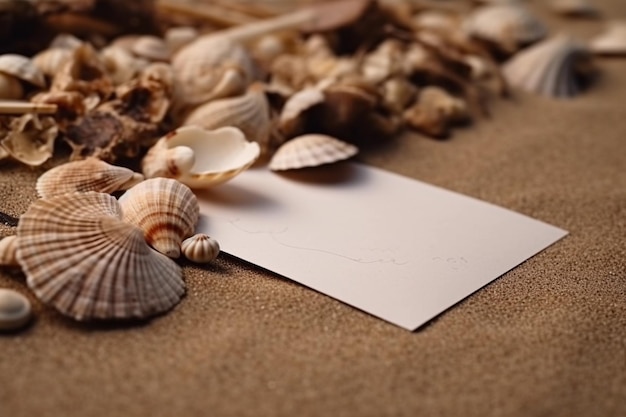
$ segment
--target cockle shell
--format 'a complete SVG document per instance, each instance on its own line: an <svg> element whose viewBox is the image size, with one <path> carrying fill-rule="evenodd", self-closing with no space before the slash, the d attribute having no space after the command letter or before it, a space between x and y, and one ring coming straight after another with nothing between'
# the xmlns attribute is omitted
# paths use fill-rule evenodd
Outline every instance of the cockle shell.
<svg viewBox="0 0 626 417"><path fill-rule="evenodd" d="M260 148L257 143L247 141L242 131L234 127L223 127L211 131L195 126L183 126L169 133L160 139L148 152L142 161L142 171L147 178L160 177L174 178L192 188L206 188L220 184L231 179L251 166L258 158L260 154Z"/></svg>
<svg viewBox="0 0 626 417"><path fill-rule="evenodd" d="M260 144L262 151L268 146L269 139L272 126L270 116L270 107L262 83L253 83L244 95L236 97L215 100L199 107L189 114L182 125L196 125L210 130L222 127L231 126L239 128L244 134L248 140L254 141Z"/></svg>
<svg viewBox="0 0 626 417"><path fill-rule="evenodd" d="M43 198L68 193L93 191L105 193L111 193L120 190L125 190L144 180L144 176L127 168L113 165L93 157L89 157L83 160L68 162L48 170L37 179L36 188L38 195Z"/></svg>
<svg viewBox="0 0 626 417"><path fill-rule="evenodd" d="M568 98L576 95L582 90L581 75L578 71L589 62L590 55L587 49L567 36L559 35L543 41L520 52L503 65L503 74L510 85L526 91L554 98Z"/></svg>
<svg viewBox="0 0 626 417"><path fill-rule="evenodd" d="M116 199L108 194L88 192L63 195L35 201L21 217L17 230L18 240L17 258L26 276L27 284L39 299L53 306L62 313L77 320L145 318L168 310L178 303L185 290L181 269L175 262L150 248L147 244L140 229L123 221L121 209Z"/></svg>
<svg viewBox="0 0 626 417"><path fill-rule="evenodd" d="M34 64L30 59L24 56L16 54L5 54L0 56L0 73L8 74L41 88L46 88L46 83L44 75Z"/></svg>
<svg viewBox="0 0 626 417"><path fill-rule="evenodd" d="M545 37L547 33L545 25L527 8L523 4L515 3L508 4L496 4L480 7L467 17L463 25L464 30L475 38L482 39L498 46L505 52L512 53L521 47L535 42Z"/></svg>
<svg viewBox="0 0 626 417"><path fill-rule="evenodd" d="M592 53L603 55L626 55L626 20L616 21L610 22L608 28L602 33L592 39L588 45Z"/></svg>
<svg viewBox="0 0 626 417"><path fill-rule="evenodd" d="M312 167L335 162L349 158L355 155L358 151L357 147L348 143L339 140L330 136L319 134L307 134L292 139L284 143L274 154L269 164L269 169L276 171Z"/></svg>
<svg viewBox="0 0 626 417"><path fill-rule="evenodd" d="M32 309L30 301L24 296L18 292L10 289L0 288L0 331L10 331L18 329L25 326L31 318L32 314Z"/></svg>
<svg viewBox="0 0 626 417"><path fill-rule="evenodd" d="M0 99L7 100L16 100L21 99L24 95L24 90L21 83L18 79L11 75L5 74L0 72Z"/></svg>
<svg viewBox="0 0 626 417"><path fill-rule="evenodd" d="M0 239L0 266L19 266L16 255L17 249L17 235L11 235Z"/></svg>
<svg viewBox="0 0 626 417"><path fill-rule="evenodd" d="M180 245L183 239L190 236L195 229L199 216L199 205L196 197L188 187L177 180L166 178L152 178L144 181L132 187L118 199L123 213L123 220L137 226L143 231L145 239L153 248L171 258L178 258L180 254Z"/></svg>
<svg viewBox="0 0 626 417"><path fill-rule="evenodd" d="M200 233L192 236L184 240L181 245L181 249L184 256L191 261L198 263L207 263L217 258L220 252L220 247L218 241L211 237L205 234Z"/></svg>

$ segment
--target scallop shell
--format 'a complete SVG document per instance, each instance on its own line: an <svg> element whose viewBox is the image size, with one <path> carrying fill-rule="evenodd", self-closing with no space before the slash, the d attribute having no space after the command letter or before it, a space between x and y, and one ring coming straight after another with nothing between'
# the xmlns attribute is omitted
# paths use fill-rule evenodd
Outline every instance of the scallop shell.
<svg viewBox="0 0 626 417"><path fill-rule="evenodd" d="M616 21L609 23L607 30L592 39L589 44L589 48L593 53L603 55L626 55L626 20L621 21Z"/></svg>
<svg viewBox="0 0 626 417"><path fill-rule="evenodd" d="M349 158L353 156L358 152L358 148L352 145L329 136L320 134L307 134L292 139L284 143L274 154L269 164L269 168L274 171L312 167L335 162Z"/></svg>
<svg viewBox="0 0 626 417"><path fill-rule="evenodd" d="M520 52L503 65L503 74L510 85L526 91L557 98L566 98L574 96L580 92L582 87L577 70L580 63L588 62L589 54L584 46L575 42L569 37L560 35L541 42Z"/></svg>
<svg viewBox="0 0 626 417"><path fill-rule="evenodd" d="M263 85L259 83L254 83L248 89L247 93L241 96L215 100L199 107L189 114L182 125L196 125L210 130L222 127L231 126L239 128L248 139L260 143L262 150L268 145L272 124L271 124L269 103L264 92Z"/></svg>
<svg viewBox="0 0 626 417"><path fill-rule="evenodd" d="M50 48L37 53L32 59L33 64L45 75L52 77L60 68L64 63L72 58L74 52L70 49L62 48Z"/></svg>
<svg viewBox="0 0 626 417"><path fill-rule="evenodd" d="M18 79L11 75L0 73L0 99L7 100L17 100L21 99L24 95L24 90L21 83Z"/></svg>
<svg viewBox="0 0 626 417"><path fill-rule="evenodd" d="M220 252L220 247L218 241L205 234L199 233L201 234L196 234L184 240L181 245L181 249L184 256L191 261L198 263L207 263L217 258Z"/></svg>
<svg viewBox="0 0 626 417"><path fill-rule="evenodd" d="M247 141L241 130L233 127L225 127L210 131L196 126L184 126L173 131L160 139L148 152L142 161L142 171L147 178L160 177L174 178L192 188L206 188L220 184L231 179L251 166L258 158L260 154L260 148L257 143Z"/></svg>
<svg viewBox="0 0 626 417"><path fill-rule="evenodd" d="M32 316L32 309L30 301L24 296L18 292L10 289L0 288L0 331L15 330L25 326L30 320Z"/></svg>
<svg viewBox="0 0 626 417"><path fill-rule="evenodd" d="M27 284L39 299L53 306L61 312L77 320L145 318L168 310L178 303L185 290L181 269L175 262L150 248L147 244L140 229L121 220L122 214L120 206L115 198L107 194L90 192L63 195L35 201L21 218L17 229L18 239L18 260L26 276Z"/></svg>
<svg viewBox="0 0 626 417"><path fill-rule="evenodd" d="M34 64L31 59L21 55L15 54L5 54L0 56L0 72L14 76L19 79L27 82L41 88L46 88L46 83L44 75Z"/></svg>
<svg viewBox="0 0 626 417"><path fill-rule="evenodd" d="M531 11L521 4L511 3L509 4L495 4L478 8L464 21L463 27L465 31L474 37L493 43L509 53L515 52L519 47L533 43L545 37L547 33L546 27Z"/></svg>
<svg viewBox="0 0 626 417"><path fill-rule="evenodd" d="M60 165L47 171L38 178L36 185L36 189L39 196L44 198L67 193L93 191L105 193L111 193L115 191L128 189L144 179L142 175L127 168L113 165L93 157L89 157L83 160L73 161Z"/></svg>
<svg viewBox="0 0 626 417"><path fill-rule="evenodd" d="M119 199L125 221L137 226L143 231L145 239L153 248L171 258L178 258L180 254L180 245L182 240L192 235L199 217L199 206L195 195L187 186L174 179L162 178L154 178L145 180L131 188L124 194Z"/></svg>
<svg viewBox="0 0 626 417"><path fill-rule="evenodd" d="M11 235L0 239L0 266L19 266L16 255L17 249L17 235Z"/></svg>

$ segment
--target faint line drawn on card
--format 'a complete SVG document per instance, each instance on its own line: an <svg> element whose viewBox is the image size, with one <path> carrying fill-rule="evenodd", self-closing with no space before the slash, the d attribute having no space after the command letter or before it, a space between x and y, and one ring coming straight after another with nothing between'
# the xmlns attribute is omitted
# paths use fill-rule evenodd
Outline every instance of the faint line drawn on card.
<svg viewBox="0 0 626 417"><path fill-rule="evenodd" d="M466 268L470 263L463 257L441 257L437 256L432 258L433 261L441 263L454 270L461 270Z"/></svg>
<svg viewBox="0 0 626 417"><path fill-rule="evenodd" d="M367 251L371 253L371 256L361 256L357 257L342 253L321 248L304 246L288 243L282 237L286 235L289 230L289 226L271 227L264 229L256 229L254 230L246 228L240 224L241 218L227 219L227 222L240 231L250 234L266 234L274 241L282 246L297 250L309 251L314 252L321 253L338 257L351 261L363 264L371 264L375 263L392 264L400 266L408 264L410 260L398 257L393 249L375 247L359 248L360 251Z"/></svg>

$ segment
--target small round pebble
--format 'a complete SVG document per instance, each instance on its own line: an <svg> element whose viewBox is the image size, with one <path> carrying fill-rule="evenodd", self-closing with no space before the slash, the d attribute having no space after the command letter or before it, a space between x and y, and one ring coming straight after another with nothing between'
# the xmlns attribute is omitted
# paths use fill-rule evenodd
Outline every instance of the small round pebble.
<svg viewBox="0 0 626 417"><path fill-rule="evenodd" d="M32 313L30 301L23 295L16 291L9 289L0 288L0 331L7 330L14 330L22 327L26 325L30 319Z"/></svg>

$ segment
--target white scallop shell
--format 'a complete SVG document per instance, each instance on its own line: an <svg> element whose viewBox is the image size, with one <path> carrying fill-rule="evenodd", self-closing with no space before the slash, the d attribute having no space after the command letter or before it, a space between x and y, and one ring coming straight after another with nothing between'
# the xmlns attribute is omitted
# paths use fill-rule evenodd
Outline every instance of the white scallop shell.
<svg viewBox="0 0 626 417"><path fill-rule="evenodd" d="M495 4L481 7L477 9L465 19L463 27L466 32L475 37L494 43L508 52L513 52L521 46L535 42L545 37L547 33L547 28L530 10L521 4L515 3L508 4Z"/></svg>
<svg viewBox="0 0 626 417"><path fill-rule="evenodd" d="M123 220L137 226L143 231L145 239L153 248L171 258L178 258L180 254L180 245L183 240L193 234L199 217L199 205L196 197L187 186L176 180L167 178L152 178L144 181L132 187L118 199L123 213Z"/></svg>
<svg viewBox="0 0 626 417"><path fill-rule="evenodd" d="M21 99L24 95L24 90L21 83L18 79L11 75L5 74L0 72L0 99L7 100L17 100Z"/></svg>
<svg viewBox="0 0 626 417"><path fill-rule="evenodd" d="M36 188L39 197L49 197L67 193L93 191L105 193L109 193L130 188L144 179L142 175L127 168L113 165L93 157L89 157L83 160L73 161L62 164L47 171L37 179Z"/></svg>
<svg viewBox="0 0 626 417"><path fill-rule="evenodd" d="M0 56L0 72L12 75L22 80L41 88L46 88L46 83L44 75L34 64L31 59L21 55L15 54L5 54Z"/></svg>
<svg viewBox="0 0 626 417"><path fill-rule="evenodd" d="M25 326L31 318L32 314L31 302L24 296L18 292L10 289L0 288L0 331L15 330Z"/></svg>
<svg viewBox="0 0 626 417"><path fill-rule="evenodd" d="M582 87L578 78L576 71L578 63L589 58L589 52L584 46L563 35L559 35L543 41L521 51L503 65L503 74L510 85L526 91L550 97L561 98L571 97L579 93Z"/></svg>
<svg viewBox="0 0 626 417"><path fill-rule="evenodd" d="M196 234L186 239L182 242L181 249L184 256L188 259L197 263L207 263L217 258L220 252L220 247L218 241L205 234L199 233L201 234Z"/></svg>
<svg viewBox="0 0 626 417"><path fill-rule="evenodd" d="M284 143L274 154L269 164L269 168L274 171L312 167L335 162L353 157L358 151L358 147L329 136L320 134L307 134L292 139Z"/></svg>
<svg viewBox="0 0 626 417"><path fill-rule="evenodd" d="M17 249L17 235L11 235L0 239L0 266L19 266L16 255Z"/></svg>
<svg viewBox="0 0 626 417"><path fill-rule="evenodd" d="M206 188L220 184L231 179L251 166L258 158L260 154L260 148L257 143L247 141L242 131L234 127L223 127L211 131L192 125L178 128L160 139L148 152L142 161L142 171L147 178L164 177L174 178L192 188Z"/></svg>
<svg viewBox="0 0 626 417"><path fill-rule="evenodd" d="M185 290L181 269L175 262L150 248L147 244L140 229L123 221L120 206L115 198L107 194L89 192L63 195L35 201L21 217L17 230L18 238L18 260L26 276L27 284L39 299L53 306L61 312L77 320L145 318L168 310L178 303Z"/></svg>
<svg viewBox="0 0 626 417"><path fill-rule="evenodd" d="M608 27L604 32L593 38L589 43L589 48L593 53L603 55L622 55L626 54L626 20L614 21L609 23Z"/></svg>

